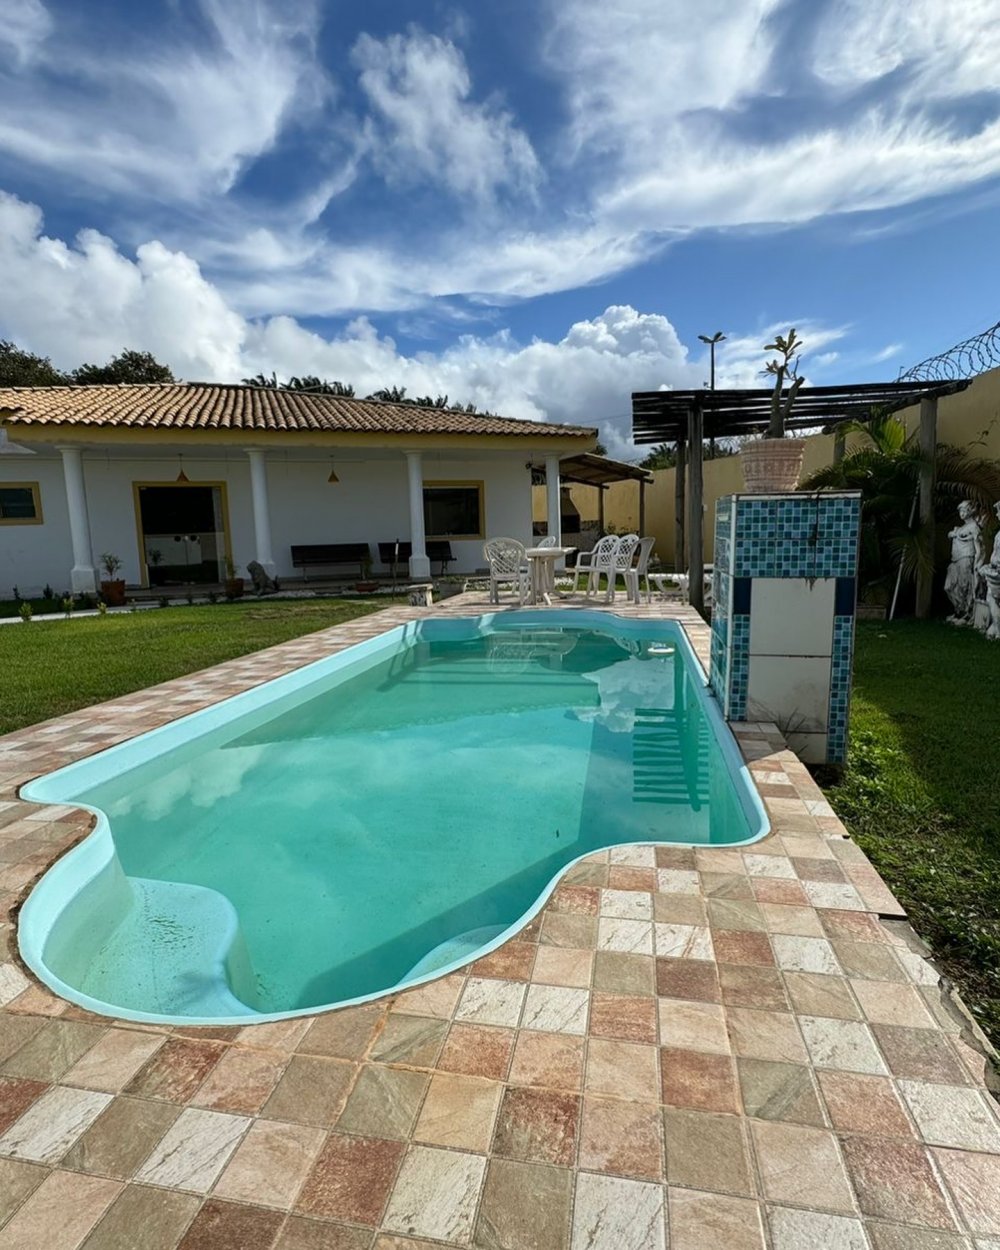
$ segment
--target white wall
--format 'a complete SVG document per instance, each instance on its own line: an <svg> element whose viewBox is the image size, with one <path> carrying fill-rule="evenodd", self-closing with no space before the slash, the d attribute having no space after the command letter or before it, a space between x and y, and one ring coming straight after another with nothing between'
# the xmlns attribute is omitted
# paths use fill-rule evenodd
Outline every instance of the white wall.
<svg viewBox="0 0 1000 1250"><path fill-rule="evenodd" d="M290 547L294 544L368 541L378 571L377 542L409 539L409 510L405 459L333 460L340 482L328 484L331 460L294 458L279 452L266 456L273 550L278 576L300 576L291 566ZM15 584L24 596L37 594L47 582L59 594L68 587L72 558L64 481L59 453L0 458L0 481L39 481L44 524L0 527L0 597L8 598ZM179 463L168 459L112 458L85 451L84 466L95 565L103 551L115 552L123 561L122 575L131 586L142 582L133 489L134 481L173 483ZM486 534L531 540L531 499L530 476L523 451L502 457L467 462L423 457L424 480L483 480ZM204 460L185 452L184 471L191 481L226 482L232 558L244 568L255 556L248 459L236 449L226 460ZM482 541L451 543L456 559L449 572L467 572L483 566Z"/></svg>

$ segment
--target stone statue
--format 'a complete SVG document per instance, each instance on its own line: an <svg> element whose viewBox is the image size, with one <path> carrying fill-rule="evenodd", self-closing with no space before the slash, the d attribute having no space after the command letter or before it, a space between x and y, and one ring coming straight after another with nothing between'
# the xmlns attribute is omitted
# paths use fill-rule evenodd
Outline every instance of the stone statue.
<svg viewBox="0 0 1000 1250"><path fill-rule="evenodd" d="M984 562L984 554L981 525L977 517L974 504L968 500L962 500L958 506L960 522L948 535L952 542L951 559L947 572L944 588L954 608L954 614L947 619L955 624L969 624L972 618L977 567Z"/></svg>
<svg viewBox="0 0 1000 1250"><path fill-rule="evenodd" d="M997 530L990 559L977 565L976 574L984 580L986 591L986 603L989 614L989 622L985 632L988 640L1000 641L1000 529ZM994 513L1000 522L1000 500L994 504Z"/></svg>
<svg viewBox="0 0 1000 1250"><path fill-rule="evenodd" d="M278 581L270 577L260 563L254 560L247 563L247 569L252 581L254 592L259 596L278 592L280 588Z"/></svg>

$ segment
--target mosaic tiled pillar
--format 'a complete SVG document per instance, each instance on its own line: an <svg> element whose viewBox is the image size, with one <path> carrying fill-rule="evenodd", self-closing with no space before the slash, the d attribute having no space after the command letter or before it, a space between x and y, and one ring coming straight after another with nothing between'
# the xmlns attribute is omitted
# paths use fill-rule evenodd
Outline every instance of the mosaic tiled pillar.
<svg viewBox="0 0 1000 1250"><path fill-rule="evenodd" d="M793 494L725 496L716 505L710 684L728 720L777 722L793 749L808 763L842 763L846 760L853 649L861 498L857 492L806 492Z"/></svg>

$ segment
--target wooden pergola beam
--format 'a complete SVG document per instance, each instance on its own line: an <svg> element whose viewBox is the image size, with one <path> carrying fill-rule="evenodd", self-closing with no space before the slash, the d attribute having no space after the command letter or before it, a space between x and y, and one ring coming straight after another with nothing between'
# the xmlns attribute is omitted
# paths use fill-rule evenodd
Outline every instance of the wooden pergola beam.
<svg viewBox="0 0 1000 1250"><path fill-rule="evenodd" d="M688 537L689 557L689 602L700 614L704 615L704 569L703 460L704 416L700 404L695 404L688 413L688 439L690 460L689 483Z"/></svg>

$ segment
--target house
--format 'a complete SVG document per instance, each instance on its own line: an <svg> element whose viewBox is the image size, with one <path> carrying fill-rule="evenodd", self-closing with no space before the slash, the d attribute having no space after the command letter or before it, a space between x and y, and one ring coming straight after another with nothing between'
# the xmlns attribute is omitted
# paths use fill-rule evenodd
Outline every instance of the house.
<svg viewBox="0 0 1000 1250"><path fill-rule="evenodd" d="M545 469L550 532L559 528L559 459L593 449L596 430L321 394L213 382L0 389L0 597L36 594L47 582L56 591L93 592L100 579L100 556L109 551L122 559L121 575L131 587L220 581L228 558L242 567L255 560L277 577L352 574L346 560L312 567L293 562L292 547L354 544L354 576L359 572L357 546L367 544L375 572L383 571L378 544L403 542L413 549L403 575L425 579L431 572L427 545L448 541L454 559L450 571L471 571L483 565L482 543L489 535L508 535L529 543L532 536L532 468Z"/></svg>

